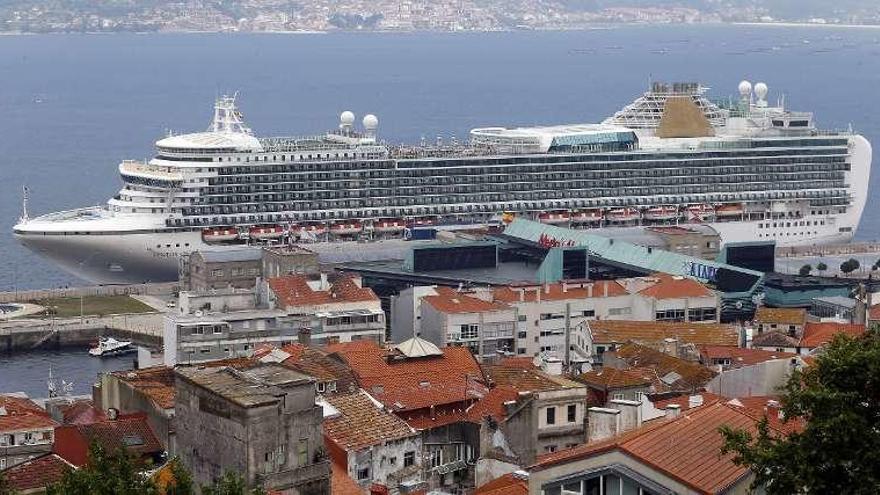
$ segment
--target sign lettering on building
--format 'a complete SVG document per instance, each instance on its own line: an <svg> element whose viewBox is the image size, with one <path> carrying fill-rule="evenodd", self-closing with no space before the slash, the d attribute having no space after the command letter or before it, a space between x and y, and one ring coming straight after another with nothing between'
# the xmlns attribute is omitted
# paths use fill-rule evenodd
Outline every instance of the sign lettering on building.
<svg viewBox="0 0 880 495"><path fill-rule="evenodd" d="M683 274L692 277L712 282L716 281L717 271L717 267L715 267L693 262L685 262L683 266Z"/></svg>

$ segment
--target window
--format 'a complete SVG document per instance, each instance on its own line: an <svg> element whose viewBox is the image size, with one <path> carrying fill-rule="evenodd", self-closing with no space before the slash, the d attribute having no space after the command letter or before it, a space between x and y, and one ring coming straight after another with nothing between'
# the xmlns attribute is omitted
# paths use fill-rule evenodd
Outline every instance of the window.
<svg viewBox="0 0 880 495"><path fill-rule="evenodd" d="M13 439L12 435L0 435L0 446L7 446L13 444Z"/></svg>
<svg viewBox="0 0 880 495"><path fill-rule="evenodd" d="M576 422L577 410L577 405L575 404L569 404L567 407L567 421L570 423Z"/></svg>
<svg viewBox="0 0 880 495"><path fill-rule="evenodd" d="M415 452L413 451L408 451L404 453L403 463L403 467L407 467L411 466L415 464Z"/></svg>
<svg viewBox="0 0 880 495"><path fill-rule="evenodd" d="M358 481L368 480L369 476L369 467L361 467L363 468L358 468L357 473L357 477Z"/></svg>
<svg viewBox="0 0 880 495"><path fill-rule="evenodd" d="M587 317L595 317L595 310L583 310L582 312L582 316Z"/></svg>
<svg viewBox="0 0 880 495"><path fill-rule="evenodd" d="M557 449L556 445L548 445L544 447L544 451L547 453L551 453L556 451Z"/></svg>
<svg viewBox="0 0 880 495"><path fill-rule="evenodd" d="M554 407L550 407L546 408L546 424L549 425L554 425L556 421L556 408Z"/></svg>
<svg viewBox="0 0 880 495"><path fill-rule="evenodd" d="M658 321L684 321L685 314L684 309L672 309L668 310L663 310L655 312L655 319Z"/></svg>
<svg viewBox="0 0 880 495"><path fill-rule="evenodd" d="M621 393L616 393L612 394L612 400L625 400L625 394Z"/></svg>
<svg viewBox="0 0 880 495"><path fill-rule="evenodd" d="M218 278L223 276L223 270L221 269L213 269L211 272L211 276L215 278Z"/></svg>
<svg viewBox="0 0 880 495"><path fill-rule="evenodd" d="M688 310L688 319L691 321L716 321L716 307L707 307L705 308L693 308Z"/></svg>
<svg viewBox="0 0 880 495"><path fill-rule="evenodd" d="M609 316L615 316L630 315L631 313L631 308L627 307L623 307L625 308L609 308L608 312Z"/></svg>
<svg viewBox="0 0 880 495"><path fill-rule="evenodd" d="M307 440L299 440L297 448L297 460L299 466L308 465L308 444Z"/></svg>
<svg viewBox="0 0 880 495"><path fill-rule="evenodd" d="M461 339L473 339L477 338L478 334L478 325L474 324L465 324L461 326Z"/></svg>

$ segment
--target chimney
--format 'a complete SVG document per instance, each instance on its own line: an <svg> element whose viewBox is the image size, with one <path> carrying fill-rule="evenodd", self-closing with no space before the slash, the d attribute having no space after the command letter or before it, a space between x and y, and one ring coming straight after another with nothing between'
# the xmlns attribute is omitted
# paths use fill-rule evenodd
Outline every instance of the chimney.
<svg viewBox="0 0 880 495"><path fill-rule="evenodd" d="M328 280L327 275L325 272L321 272L320 275L320 286L319 290L326 290L326 289L328 285Z"/></svg>
<svg viewBox="0 0 880 495"><path fill-rule="evenodd" d="M604 288L603 297L607 298L608 296L608 281L604 281L603 286Z"/></svg>
<svg viewBox="0 0 880 495"><path fill-rule="evenodd" d="M306 347L310 347L311 341L311 332L310 328L300 328L298 334L298 342Z"/></svg>
<svg viewBox="0 0 880 495"><path fill-rule="evenodd" d="M524 292L525 294L525 289L522 288L518 290L519 294L519 300L520 302L524 302L525 301L525 297Z"/></svg>
<svg viewBox="0 0 880 495"><path fill-rule="evenodd" d="M562 291L563 293L567 293L569 287L567 282L563 281L561 287L562 285Z"/></svg>
<svg viewBox="0 0 880 495"><path fill-rule="evenodd" d="M689 409L701 406L703 405L703 399L702 395L698 394L694 395L690 395L688 399L688 403Z"/></svg>
<svg viewBox="0 0 880 495"><path fill-rule="evenodd" d="M544 292L545 294L549 294L550 290L550 285L549 283L545 283L543 284Z"/></svg>
<svg viewBox="0 0 880 495"><path fill-rule="evenodd" d="M677 404L671 404L665 407L665 419L674 419L680 416L681 412L681 407Z"/></svg>
<svg viewBox="0 0 880 495"><path fill-rule="evenodd" d="M535 288L536 296L536 302L541 302L541 290L540 286Z"/></svg>
<svg viewBox="0 0 880 495"><path fill-rule="evenodd" d="M587 286L587 296L588 298L592 298L593 296L593 283L589 283Z"/></svg>
<svg viewBox="0 0 880 495"><path fill-rule="evenodd" d="M588 442L593 442L612 437L620 433L620 417L621 411L615 409L595 407L588 408Z"/></svg>
<svg viewBox="0 0 880 495"><path fill-rule="evenodd" d="M620 411L620 431L621 433L635 429L640 427L642 423L641 404L639 401L635 401L618 399L610 401L610 407Z"/></svg>

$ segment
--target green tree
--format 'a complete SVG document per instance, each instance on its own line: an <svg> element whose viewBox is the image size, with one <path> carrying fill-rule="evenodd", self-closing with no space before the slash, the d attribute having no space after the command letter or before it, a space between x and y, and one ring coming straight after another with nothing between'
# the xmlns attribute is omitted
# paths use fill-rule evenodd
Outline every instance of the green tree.
<svg viewBox="0 0 880 495"><path fill-rule="evenodd" d="M61 480L57 483L48 487L46 495L158 495L158 490L152 480L141 475L141 466L135 458L125 451L121 450L115 453L109 453L95 443L90 447L88 463L80 469L66 471Z"/></svg>
<svg viewBox="0 0 880 495"><path fill-rule="evenodd" d="M799 274L802 276L809 276L812 270L812 266L809 264L804 264L799 270Z"/></svg>
<svg viewBox="0 0 880 495"><path fill-rule="evenodd" d="M840 271L845 274L848 274L860 268L860 263L857 259L851 258L841 263L840 267Z"/></svg>
<svg viewBox="0 0 880 495"><path fill-rule="evenodd" d="M821 272L820 273L820 274L825 272L828 268L828 266L823 262L819 262L816 267L817 271Z"/></svg>
<svg viewBox="0 0 880 495"><path fill-rule="evenodd" d="M201 491L202 495L265 495L265 491L261 488L256 488L252 490L248 490L246 482L239 474L229 471L227 471L224 475L211 486L202 486Z"/></svg>
<svg viewBox="0 0 880 495"><path fill-rule="evenodd" d="M190 473L179 459L176 457L169 461L171 466L172 479L165 488L165 495L196 495L195 487Z"/></svg>
<svg viewBox="0 0 880 495"><path fill-rule="evenodd" d="M734 453L734 462L750 468L755 475L754 487L764 486L768 495L837 493L844 487L848 494L880 494L880 430L876 426L880 420L880 333L872 330L857 339L839 334L808 369L794 371L782 390L782 410L788 420L796 418L805 422L804 428L786 436L772 433L765 418L760 424L755 436L744 430L721 428L725 443L721 453Z"/></svg>
<svg viewBox="0 0 880 495"><path fill-rule="evenodd" d="M5 477L3 471L0 471L0 495L17 495L18 492L11 487Z"/></svg>

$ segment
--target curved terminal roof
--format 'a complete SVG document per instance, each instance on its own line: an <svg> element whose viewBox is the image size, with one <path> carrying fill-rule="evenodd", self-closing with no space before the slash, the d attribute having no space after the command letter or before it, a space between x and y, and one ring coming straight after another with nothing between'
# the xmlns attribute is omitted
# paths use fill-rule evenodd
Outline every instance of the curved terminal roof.
<svg viewBox="0 0 880 495"><path fill-rule="evenodd" d="M191 150L200 150L233 149L237 151L262 151L262 146L259 140L255 137L246 133L232 132L201 132L199 133L185 134L167 137L156 142L156 146L160 148L170 149Z"/></svg>
<svg viewBox="0 0 880 495"><path fill-rule="evenodd" d="M471 130L470 136L473 143L512 151L541 153L551 151L555 148L609 144L625 144L634 143L636 139L634 132L626 127L606 124L569 124L563 125L513 128L499 127L478 128Z"/></svg>

